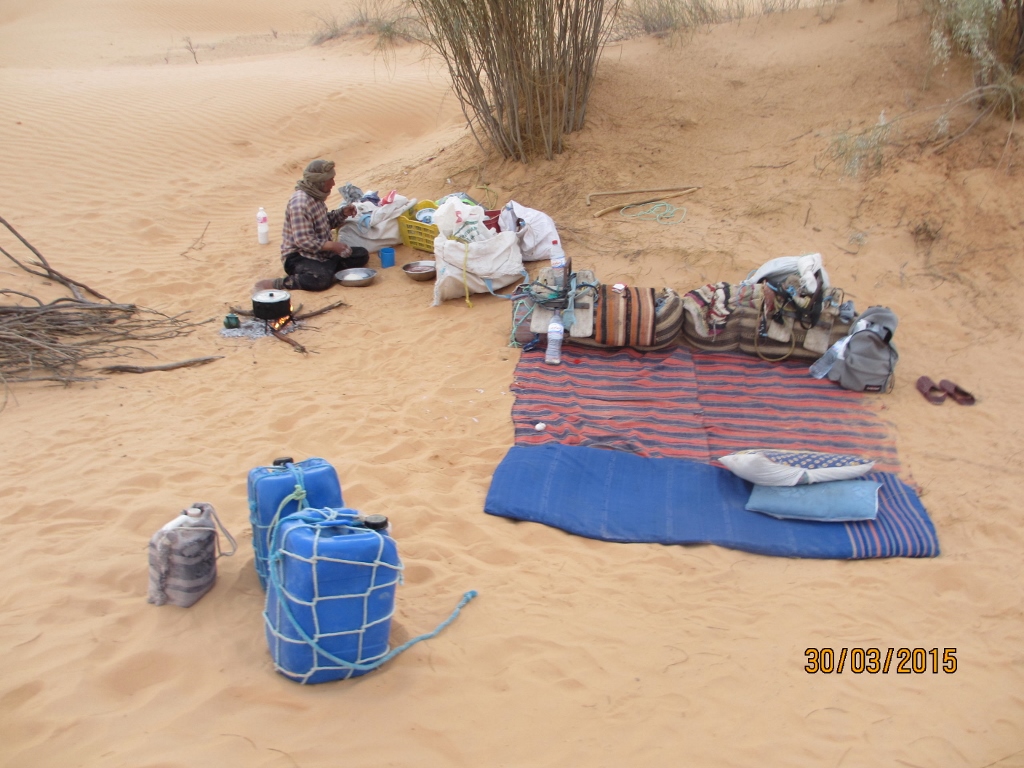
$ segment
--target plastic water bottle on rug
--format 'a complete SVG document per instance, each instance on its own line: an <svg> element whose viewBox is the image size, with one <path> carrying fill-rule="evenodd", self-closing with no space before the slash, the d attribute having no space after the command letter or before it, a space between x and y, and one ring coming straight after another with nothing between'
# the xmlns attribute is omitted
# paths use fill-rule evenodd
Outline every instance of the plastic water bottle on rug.
<svg viewBox="0 0 1024 768"><path fill-rule="evenodd" d="M564 334L564 329L561 318L560 312L556 311L553 316L549 324L546 350L545 355L545 364L558 365L561 363L560 353Z"/></svg>
<svg viewBox="0 0 1024 768"><path fill-rule="evenodd" d="M258 240L259 244L269 244L269 226L267 213L263 207L260 207L257 214L257 226Z"/></svg>
<svg viewBox="0 0 1024 768"><path fill-rule="evenodd" d="M809 368L809 372L812 377L816 379L821 379L826 377L836 362L842 358L844 350L851 337L847 336L842 338L831 346L822 357L815 361Z"/></svg>
<svg viewBox="0 0 1024 768"><path fill-rule="evenodd" d="M565 273L566 263L566 256L558 240L553 240L550 255L550 265L552 270L555 287L560 291L564 290L566 285Z"/></svg>

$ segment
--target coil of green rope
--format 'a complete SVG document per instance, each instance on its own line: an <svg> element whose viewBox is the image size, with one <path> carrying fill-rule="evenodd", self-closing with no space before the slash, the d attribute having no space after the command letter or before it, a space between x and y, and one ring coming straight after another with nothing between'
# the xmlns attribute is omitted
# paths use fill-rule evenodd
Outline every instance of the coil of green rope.
<svg viewBox="0 0 1024 768"><path fill-rule="evenodd" d="M654 221L659 224L670 225L676 225L685 220L687 211L685 207L678 208L664 200L651 203L632 204L623 207L620 211L620 215L627 218L633 218L646 221Z"/></svg>

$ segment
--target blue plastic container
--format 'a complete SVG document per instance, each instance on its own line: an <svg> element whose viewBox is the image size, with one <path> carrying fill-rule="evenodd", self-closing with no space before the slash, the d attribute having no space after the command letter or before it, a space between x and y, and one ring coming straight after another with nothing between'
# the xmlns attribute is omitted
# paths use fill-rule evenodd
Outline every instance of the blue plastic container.
<svg viewBox="0 0 1024 768"><path fill-rule="evenodd" d="M267 561L272 528L278 520L307 507L318 508L340 508L344 506L338 475L332 465L324 459L314 457L296 463L285 462L280 465L260 467L250 470L248 477L248 497L255 555L255 565L261 586L266 590L267 582ZM296 493L296 486L304 490L304 498L292 498L282 505L289 496L301 496L302 492Z"/></svg>
<svg viewBox="0 0 1024 768"><path fill-rule="evenodd" d="M277 672L301 683L312 684L359 676L378 666L389 651L389 635L401 565L394 540L385 533L362 526L357 512L348 509L308 509L283 519L275 529L271 545L270 574L264 618L267 641Z"/></svg>

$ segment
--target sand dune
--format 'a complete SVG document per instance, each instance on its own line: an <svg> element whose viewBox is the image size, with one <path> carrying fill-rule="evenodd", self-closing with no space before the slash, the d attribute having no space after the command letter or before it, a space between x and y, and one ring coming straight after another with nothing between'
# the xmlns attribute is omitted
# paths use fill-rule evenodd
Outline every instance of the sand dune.
<svg viewBox="0 0 1024 768"><path fill-rule="evenodd" d="M584 128L556 160L527 166L499 161L475 145L437 67L412 45L399 49L390 70L365 39L308 47L306 11L270 3L50 2L0 7L0 212L60 269L118 299L214 322L153 348L162 361L223 354L209 366L70 386L16 386L0 416L4 459L0 625L0 764L12 766L313 766L1022 765L1020 450L1022 412L1020 143L1006 123L989 120L939 155L923 140L939 107L971 86L968 71L930 68L925 19L889 1L844 3L829 24L810 10L718 27L683 43L638 39L607 50ZM611 545L482 514L490 474L513 441L510 389L519 352L508 347L509 306L489 296L430 308L430 286L385 269L373 287L300 296L308 309L342 298L349 304L295 332L312 353L303 357L275 339L223 339L218 322L230 306L246 303L253 280L279 272L280 214L302 167L314 156L336 159L340 181L429 199L456 189L543 209L556 218L576 266L593 268L602 280L689 290L710 280L738 280L769 257L821 251L832 277L859 306L890 305L900 314L898 387L876 404L896 430L904 478L919 487L944 549L938 559L843 562L770 559L710 546ZM390 516L407 570L391 639L397 643L435 627L468 588L481 594L446 632L359 680L302 688L274 674L264 640L246 504L246 472L280 455L323 456L337 466L349 506ZM146 605L146 543L158 526L196 499L210 501L239 538L239 555L222 561L216 589L190 610ZM802 671L808 646L957 647L960 666L954 675L812 676ZM588 191L700 184L677 227L589 215ZM837 134L873 126L883 110L902 130L877 173L849 177L827 151ZM976 408L930 406L912 386L920 374L956 379L980 397ZM57 294L5 261L3 286ZM271 216L271 246L256 245L254 214L263 205ZM974 118L969 109L950 116L954 134ZM198 65L180 45L186 35L200 44ZM420 257L400 247L399 263Z"/></svg>

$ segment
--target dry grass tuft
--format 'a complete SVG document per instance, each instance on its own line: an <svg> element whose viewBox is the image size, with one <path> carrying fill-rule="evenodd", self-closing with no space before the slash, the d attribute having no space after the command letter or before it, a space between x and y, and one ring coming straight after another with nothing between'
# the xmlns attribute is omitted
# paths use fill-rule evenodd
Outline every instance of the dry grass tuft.
<svg viewBox="0 0 1024 768"><path fill-rule="evenodd" d="M352 36L372 35L377 39L376 48L385 52L402 42L412 41L422 36L422 31L406 3L389 0L360 0L352 15L342 20L330 9L311 13L315 29L309 41L314 45L321 45L332 40Z"/></svg>
<svg viewBox="0 0 1024 768"><path fill-rule="evenodd" d="M616 32L617 38L628 38L648 35L658 37L687 35L700 28L732 21L740 20L749 16L763 16L791 11L802 6L804 0L630 0L623 6ZM840 0L820 0L820 4L833 6Z"/></svg>
<svg viewBox="0 0 1024 768"><path fill-rule="evenodd" d="M855 133L844 131L835 136L831 141L825 153L829 164L835 162L841 164L843 176L855 177L864 173L876 172L882 168L886 149L895 139L894 121L887 121L883 112L875 125L865 130Z"/></svg>

